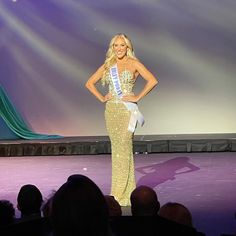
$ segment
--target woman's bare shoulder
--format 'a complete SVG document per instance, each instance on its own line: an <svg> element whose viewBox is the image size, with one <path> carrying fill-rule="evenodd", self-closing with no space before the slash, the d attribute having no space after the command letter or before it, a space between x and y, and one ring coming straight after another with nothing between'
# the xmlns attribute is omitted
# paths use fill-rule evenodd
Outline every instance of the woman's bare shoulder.
<svg viewBox="0 0 236 236"><path fill-rule="evenodd" d="M99 69L104 70L105 70L105 64L101 64L103 65L100 65Z"/></svg>
<svg viewBox="0 0 236 236"><path fill-rule="evenodd" d="M136 66L139 62L138 59L133 58L129 58L128 60L128 64L132 67L136 68Z"/></svg>
<svg viewBox="0 0 236 236"><path fill-rule="evenodd" d="M97 69L96 73L103 73L105 70L105 64L101 64L103 65L100 65Z"/></svg>
<svg viewBox="0 0 236 236"><path fill-rule="evenodd" d="M129 57L128 59L130 63L136 63L134 62L138 61L138 59Z"/></svg>
<svg viewBox="0 0 236 236"><path fill-rule="evenodd" d="M143 65L141 61L137 59L133 59L133 63L136 65Z"/></svg>

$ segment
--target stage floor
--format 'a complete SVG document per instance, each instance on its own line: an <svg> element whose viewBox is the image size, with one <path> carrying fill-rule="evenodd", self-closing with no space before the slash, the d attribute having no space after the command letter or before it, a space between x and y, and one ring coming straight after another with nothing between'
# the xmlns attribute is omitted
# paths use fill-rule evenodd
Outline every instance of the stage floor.
<svg viewBox="0 0 236 236"><path fill-rule="evenodd" d="M195 227L200 231L204 232L208 236L219 236L223 233L228 233L233 234L236 230L236 221L234 217L236 193L236 153L232 152L220 152L216 153L175 153L141 154L135 155L135 164L137 185L148 185L156 190L161 205L169 201L174 201L179 202L187 206L192 213ZM86 175L96 182L102 190L104 194L109 194L110 187L111 167L111 162L110 155L79 155L65 156L30 156L4 157L0 158L0 199L7 199L11 201L16 205L16 200L17 194L21 186L29 183L34 184L39 187L45 199L54 191L65 182L69 175L78 173ZM125 208L123 210L124 214L129 214L131 209Z"/></svg>

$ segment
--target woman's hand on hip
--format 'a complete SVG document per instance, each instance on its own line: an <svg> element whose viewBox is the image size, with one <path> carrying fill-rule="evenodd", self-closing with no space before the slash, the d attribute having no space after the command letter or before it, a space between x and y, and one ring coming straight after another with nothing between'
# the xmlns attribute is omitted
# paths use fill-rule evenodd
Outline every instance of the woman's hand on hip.
<svg viewBox="0 0 236 236"><path fill-rule="evenodd" d="M103 102L106 102L112 99L112 97L113 97L111 93L109 93L105 95L104 98Z"/></svg>

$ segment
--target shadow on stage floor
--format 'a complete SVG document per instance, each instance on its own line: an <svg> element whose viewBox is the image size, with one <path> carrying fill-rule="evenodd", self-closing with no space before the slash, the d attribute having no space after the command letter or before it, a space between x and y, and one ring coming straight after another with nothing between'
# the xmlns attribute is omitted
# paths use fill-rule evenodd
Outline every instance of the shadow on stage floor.
<svg viewBox="0 0 236 236"><path fill-rule="evenodd" d="M212 152L210 153L169 153L147 154L138 154L134 155L135 161L135 172L137 185L147 185L153 188L157 193L161 205L167 202L172 201L180 202L188 207L192 213L194 225L199 231L203 232L208 236L220 236L221 233L233 234L236 229L236 220L234 220L236 192L236 152ZM17 194L21 186L28 183L35 184L41 191L45 199L65 182L69 175L77 173L83 174L91 178L102 190L104 194L109 194L111 178L111 155L100 155L43 156L28 156L8 157L0 158L0 199L7 199L13 202L16 207ZM123 214L130 214L130 208L123 208Z"/></svg>

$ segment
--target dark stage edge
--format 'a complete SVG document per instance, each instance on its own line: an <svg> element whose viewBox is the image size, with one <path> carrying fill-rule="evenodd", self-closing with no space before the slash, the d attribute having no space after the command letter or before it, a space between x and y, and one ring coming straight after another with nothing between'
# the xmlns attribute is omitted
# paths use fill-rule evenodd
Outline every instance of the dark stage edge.
<svg viewBox="0 0 236 236"><path fill-rule="evenodd" d="M42 140L25 140L21 139L13 140L0 140L0 157L9 156L37 156L80 155L103 154L110 154L111 152L110 142L108 136L76 136L74 137L66 137L58 139ZM236 151L236 134L232 133L225 134L189 134L167 135L134 135L134 153L169 153L202 152L232 152Z"/></svg>

